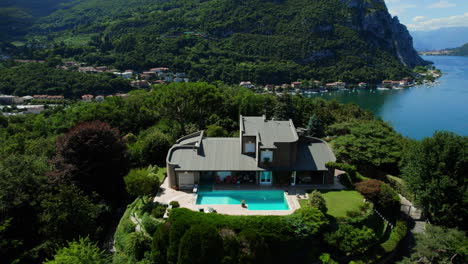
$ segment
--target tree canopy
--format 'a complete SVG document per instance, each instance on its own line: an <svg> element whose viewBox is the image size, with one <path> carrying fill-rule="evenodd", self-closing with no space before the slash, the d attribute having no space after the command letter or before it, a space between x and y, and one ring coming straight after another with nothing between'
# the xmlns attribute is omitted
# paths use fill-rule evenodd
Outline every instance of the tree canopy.
<svg viewBox="0 0 468 264"><path fill-rule="evenodd" d="M364 175L369 177L378 178L381 173L388 173L398 175L398 163L402 154L402 147L403 141L400 135L396 133L392 127L382 121L376 120L365 122L347 122L335 124L328 128L329 134L338 136L336 140L332 141L333 148L338 160L346 162L356 166Z"/></svg>
<svg viewBox="0 0 468 264"><path fill-rule="evenodd" d="M126 147L123 143L119 131L108 124L100 121L92 121L79 124L74 127L68 132L59 138L57 142L57 154L53 161L56 169L49 175L52 181L60 183L73 183L78 185L89 193L97 192L105 198L111 200L122 194L123 186L123 177L128 171L129 162ZM114 187L109 188L110 184Z"/></svg>
<svg viewBox="0 0 468 264"><path fill-rule="evenodd" d="M51 259L43 263L47 264L106 264L111 263L103 250L99 249L99 247L88 238L85 238L81 238L76 241L69 242L67 246L62 248L57 251L52 260Z"/></svg>
<svg viewBox="0 0 468 264"><path fill-rule="evenodd" d="M464 137L448 132L436 132L432 137L426 138L419 142L415 142L409 146L403 157L402 166L402 177L405 181L409 189L414 195L417 203L427 212L429 217L434 224L449 227L458 227L466 230L466 219L468 219L468 199L466 175L468 175L468 137Z"/></svg>

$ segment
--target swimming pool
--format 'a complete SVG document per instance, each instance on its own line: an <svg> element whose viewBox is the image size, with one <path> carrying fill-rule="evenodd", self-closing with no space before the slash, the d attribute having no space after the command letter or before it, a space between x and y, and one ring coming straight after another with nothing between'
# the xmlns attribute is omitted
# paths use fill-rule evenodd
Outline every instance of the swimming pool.
<svg viewBox="0 0 468 264"><path fill-rule="evenodd" d="M243 199L248 206L248 210L289 210L289 206L283 191L260 191L254 190L256 191L199 191L197 199L196 204L205 205L233 205L237 204L240 206Z"/></svg>

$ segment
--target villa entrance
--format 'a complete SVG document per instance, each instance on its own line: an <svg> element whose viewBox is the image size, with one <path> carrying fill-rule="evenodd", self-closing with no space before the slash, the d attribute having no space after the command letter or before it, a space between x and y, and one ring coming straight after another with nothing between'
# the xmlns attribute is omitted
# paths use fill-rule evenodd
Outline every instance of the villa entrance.
<svg viewBox="0 0 468 264"><path fill-rule="evenodd" d="M260 184L263 185L271 185L272 183L272 172L270 171L264 171L260 172Z"/></svg>
<svg viewBox="0 0 468 264"><path fill-rule="evenodd" d="M205 185L215 184L222 185L246 185L248 184L253 185L257 184L257 177L256 172L252 171L214 171L210 172L201 172L200 177L200 184Z"/></svg>

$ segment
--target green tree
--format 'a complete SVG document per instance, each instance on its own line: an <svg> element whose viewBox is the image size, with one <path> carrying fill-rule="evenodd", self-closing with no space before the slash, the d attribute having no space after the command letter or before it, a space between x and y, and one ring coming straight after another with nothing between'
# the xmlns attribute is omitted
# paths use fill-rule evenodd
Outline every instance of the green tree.
<svg viewBox="0 0 468 264"><path fill-rule="evenodd" d="M39 231L49 239L63 242L74 239L79 236L96 235L97 220L106 209L105 205L94 204L90 198L77 187L73 185L58 185L56 193L46 193L43 198L40 204L41 212L39 215L39 219L42 225Z"/></svg>
<svg viewBox="0 0 468 264"><path fill-rule="evenodd" d="M145 166L153 164L164 165L166 160L166 156L168 151L172 145L172 141L171 137L154 127L151 128L140 133L137 141L129 146L132 160L135 165L140 166Z"/></svg>
<svg viewBox="0 0 468 264"><path fill-rule="evenodd" d="M208 125L206 131L206 136L209 137L225 137L229 134L228 133L223 127L216 125Z"/></svg>
<svg viewBox="0 0 468 264"><path fill-rule="evenodd" d="M368 177L377 178L381 175L390 174L399 174L398 163L402 154L402 141L401 136L397 134L389 124L376 120L370 121L357 121L334 124L328 128L329 134L339 136L332 142L333 148L338 160L351 164L356 166L358 170Z"/></svg>
<svg viewBox="0 0 468 264"><path fill-rule="evenodd" d="M12 153L7 157L0 159L0 247L0 262L10 263L15 261L22 262L21 256L27 255L28 251L42 242L39 235L38 230L41 226L37 216L40 212L38 205L41 201L40 197L40 193L47 191L47 177L44 175L50 170L46 158L30 155L20 155Z"/></svg>
<svg viewBox="0 0 468 264"><path fill-rule="evenodd" d="M106 255L104 251L98 248L96 244L91 241L88 237L84 238L80 238L78 241L69 242L67 246L62 248L57 251L52 260L48 260L43 263L45 264L105 264L110 263L109 259Z"/></svg>
<svg viewBox="0 0 468 264"><path fill-rule="evenodd" d="M143 196L153 194L157 192L160 184L159 179L156 174L157 168L156 166L149 166L148 168L132 169L127 176L123 177L126 185L126 189L131 195L138 196L143 198Z"/></svg>
<svg viewBox="0 0 468 264"><path fill-rule="evenodd" d="M409 147L403 158L402 178L404 179L410 191L414 194L417 204L421 206L427 213L432 223L448 227L458 227L466 230L466 219L468 219L468 197L466 175L468 175L468 137L462 137L449 132L436 132L433 137L424 139L420 142L415 143Z"/></svg>
<svg viewBox="0 0 468 264"><path fill-rule="evenodd" d="M313 192L309 194L309 202L311 206L316 208L318 209L325 214L327 211L328 210L326 204L325 200L320 192L316 190L313 191Z"/></svg>
<svg viewBox="0 0 468 264"><path fill-rule="evenodd" d="M445 228L433 225L426 225L425 232L416 234L416 242L415 246L412 250L411 256L404 259L400 264L421 263L427 264L434 263L449 263L460 264L468 262L468 239L464 232L455 229Z"/></svg>
<svg viewBox="0 0 468 264"><path fill-rule="evenodd" d="M293 102L291 95L287 94L285 94L278 97L278 101L275 107L274 112L274 117L278 120L285 120L294 119L295 117L295 110Z"/></svg>
<svg viewBox="0 0 468 264"><path fill-rule="evenodd" d="M153 237L152 248L151 252L153 259L155 263L163 263L167 262L167 250L169 242L169 228L166 224L162 224L157 227Z"/></svg>
<svg viewBox="0 0 468 264"><path fill-rule="evenodd" d="M369 179L355 184L355 188L365 197L371 201L375 204L377 209L381 211L384 214L389 217L393 217L397 216L400 209L400 199L396 191L387 184L381 181L373 179Z"/></svg>
<svg viewBox="0 0 468 264"><path fill-rule="evenodd" d="M219 263L223 254L222 249L222 240L216 228L206 225L194 225L184 233L180 241L178 257L178 264L190 264Z"/></svg>
<svg viewBox="0 0 468 264"><path fill-rule="evenodd" d="M307 129L306 134L308 136L314 137L318 137L319 138L324 136L324 129L322 121L314 114L312 117L311 116L307 125Z"/></svg>
<svg viewBox="0 0 468 264"><path fill-rule="evenodd" d="M364 226L362 229L356 228L350 225L345 224L341 224L336 232L332 233L327 233L325 236L325 241L330 245L347 255L352 255L364 253L371 245L377 241L375 234L372 229Z"/></svg>
<svg viewBox="0 0 468 264"><path fill-rule="evenodd" d="M239 249L239 263L247 263L251 264L258 263L267 263L271 261L268 244L264 240L264 239L256 230L247 228L240 232L238 236L239 244L240 248Z"/></svg>
<svg viewBox="0 0 468 264"><path fill-rule="evenodd" d="M221 95L218 89L211 85L204 83L172 83L156 90L160 107L160 113L163 117L176 120L180 125L182 134L186 134L186 125L189 123L195 123L200 128L205 126L205 121L213 114L217 112L220 107Z"/></svg>

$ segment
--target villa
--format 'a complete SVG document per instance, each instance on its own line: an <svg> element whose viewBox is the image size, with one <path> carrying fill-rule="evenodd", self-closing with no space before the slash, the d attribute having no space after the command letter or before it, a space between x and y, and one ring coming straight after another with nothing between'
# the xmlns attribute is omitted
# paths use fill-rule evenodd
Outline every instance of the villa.
<svg viewBox="0 0 468 264"><path fill-rule="evenodd" d="M301 130L296 128L291 120L285 121L269 120L264 116L249 117L245 116L240 116L239 138L223 138L205 137L204 131L197 132L179 139L169 151L167 157L167 174L168 186L174 189L191 189L200 184L208 184L214 186L300 186L333 184L334 178L334 170L326 168L326 163L335 161L336 159L328 144L323 140L302 135Z"/></svg>

